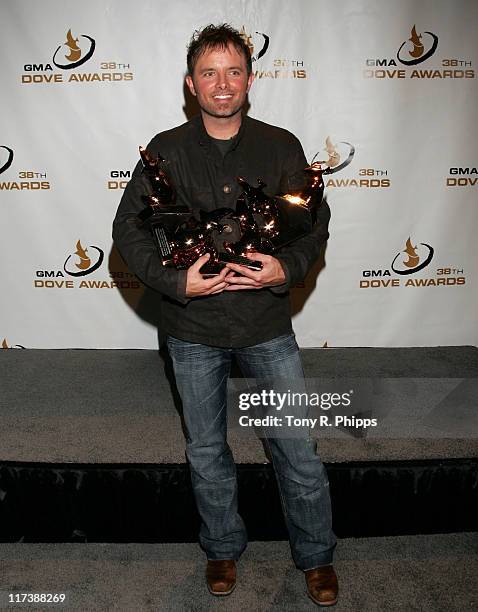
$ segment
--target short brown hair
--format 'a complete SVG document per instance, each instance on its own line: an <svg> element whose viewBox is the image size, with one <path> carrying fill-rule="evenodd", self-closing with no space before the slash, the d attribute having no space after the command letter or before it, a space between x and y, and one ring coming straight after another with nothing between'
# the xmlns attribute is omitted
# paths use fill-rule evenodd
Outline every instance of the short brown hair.
<svg viewBox="0 0 478 612"><path fill-rule="evenodd" d="M248 46L239 32L227 23L216 26L212 24L205 27L201 30L196 30L193 35L189 44L187 52L187 62L188 74L192 76L194 68L199 57L208 50L219 48L225 49L231 42L238 52L243 54L246 60L247 74L250 75L252 71L252 62L250 50Z"/></svg>

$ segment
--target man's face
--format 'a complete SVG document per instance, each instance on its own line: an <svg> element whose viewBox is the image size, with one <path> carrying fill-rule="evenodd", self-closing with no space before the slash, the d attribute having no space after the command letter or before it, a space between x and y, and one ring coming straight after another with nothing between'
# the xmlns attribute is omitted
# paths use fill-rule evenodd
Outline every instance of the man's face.
<svg viewBox="0 0 478 612"><path fill-rule="evenodd" d="M240 112L244 104L253 80L253 74L247 76L246 60L243 54L238 52L233 45L229 44L227 48L219 48L208 50L198 58L192 76L187 75L186 80L187 84L192 94L197 97L198 103L203 112L213 117L220 118L229 118Z"/></svg>

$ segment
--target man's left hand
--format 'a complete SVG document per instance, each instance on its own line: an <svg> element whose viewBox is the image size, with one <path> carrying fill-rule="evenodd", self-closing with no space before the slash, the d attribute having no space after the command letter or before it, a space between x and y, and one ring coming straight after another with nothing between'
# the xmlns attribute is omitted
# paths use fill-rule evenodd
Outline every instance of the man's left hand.
<svg viewBox="0 0 478 612"><path fill-rule="evenodd" d="M254 271L244 266L231 263L227 263L226 266L231 272L225 277L224 281L228 283L224 290L229 291L249 289L258 289L280 285L284 283L286 279L284 270L279 260L273 256L255 252L246 255L250 259L262 262L263 266L262 270L258 271Z"/></svg>

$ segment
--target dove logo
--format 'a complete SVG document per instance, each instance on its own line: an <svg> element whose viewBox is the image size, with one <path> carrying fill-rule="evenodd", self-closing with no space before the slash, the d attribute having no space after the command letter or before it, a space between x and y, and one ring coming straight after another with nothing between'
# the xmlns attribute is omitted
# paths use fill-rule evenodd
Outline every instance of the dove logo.
<svg viewBox="0 0 478 612"><path fill-rule="evenodd" d="M53 62L56 67L65 70L73 69L87 62L92 56L95 50L96 43L94 39L87 35L83 34L78 37L74 37L70 28L66 35L66 41L58 46L53 56Z"/></svg>
<svg viewBox="0 0 478 612"><path fill-rule="evenodd" d="M95 246L90 246L87 248L83 248L79 239L76 244L76 250L74 254L70 254L65 261L63 269L69 275L75 277L85 276L85 275L90 274L100 267L104 258L104 252L99 248ZM90 256L90 250L93 250L94 261L93 262ZM75 260L75 255L79 260Z"/></svg>

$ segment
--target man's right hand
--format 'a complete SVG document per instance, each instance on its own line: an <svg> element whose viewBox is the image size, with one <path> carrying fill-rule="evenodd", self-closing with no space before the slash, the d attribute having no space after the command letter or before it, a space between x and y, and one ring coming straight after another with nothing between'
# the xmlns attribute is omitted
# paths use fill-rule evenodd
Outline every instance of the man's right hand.
<svg viewBox="0 0 478 612"><path fill-rule="evenodd" d="M228 283L223 280L230 271L228 268L224 268L219 275L209 278L205 278L200 272L200 268L209 260L210 256L207 252L206 254L200 257L187 271L186 294L187 298L217 294L222 292L228 284Z"/></svg>

